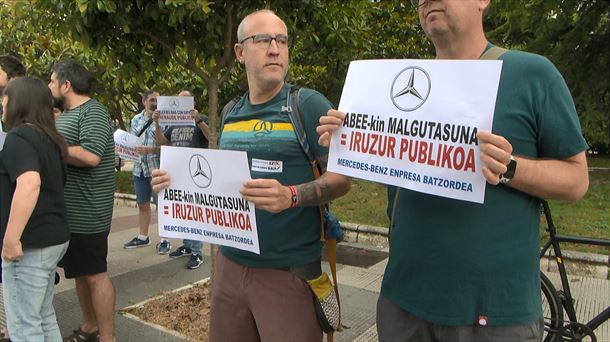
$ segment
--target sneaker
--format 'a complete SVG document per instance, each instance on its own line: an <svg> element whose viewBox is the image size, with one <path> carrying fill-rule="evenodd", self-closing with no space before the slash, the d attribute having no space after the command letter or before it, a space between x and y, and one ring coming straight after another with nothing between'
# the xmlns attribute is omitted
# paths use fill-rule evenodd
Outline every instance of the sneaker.
<svg viewBox="0 0 610 342"><path fill-rule="evenodd" d="M169 253L171 249L171 245L169 241L167 240L162 240L161 242L156 245L158 254L163 255L169 254Z"/></svg>
<svg viewBox="0 0 610 342"><path fill-rule="evenodd" d="M191 255L191 251L190 248L186 247L182 245L182 246L179 247L174 251L169 254L169 257L173 258L180 257L184 256Z"/></svg>
<svg viewBox="0 0 610 342"><path fill-rule="evenodd" d="M189 269L195 269L199 267L203 262L203 260L202 255L198 254L192 254L189 260L186 264L186 267Z"/></svg>
<svg viewBox="0 0 610 342"><path fill-rule="evenodd" d="M130 249L135 248L142 247L150 245L150 240L147 236L146 240L143 240L139 239L137 236L128 242L124 244L124 248L126 249Z"/></svg>

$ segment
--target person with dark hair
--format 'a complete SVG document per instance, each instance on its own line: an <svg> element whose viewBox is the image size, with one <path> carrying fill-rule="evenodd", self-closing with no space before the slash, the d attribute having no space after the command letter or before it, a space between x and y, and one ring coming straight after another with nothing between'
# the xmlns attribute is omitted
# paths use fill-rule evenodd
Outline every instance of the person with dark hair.
<svg viewBox="0 0 610 342"><path fill-rule="evenodd" d="M24 76L26 71L25 67L23 66L17 58L9 55L0 55L0 97L2 97L3 90L11 79L21 76ZM0 120L0 131L4 131L3 126L2 120ZM3 111L3 107L0 103L0 116Z"/></svg>
<svg viewBox="0 0 610 342"><path fill-rule="evenodd" d="M1 55L0 58L0 132L6 132L6 128L4 124L4 120L2 116L3 110L3 106L1 100L3 96L3 92L9 81L17 77L24 76L26 72L25 68L17 58L10 55ZM8 331L5 326L2 330L2 335L5 336L4 338L8 339ZM0 273L0 283L1 281L1 271ZM0 341L2 341L1 337Z"/></svg>
<svg viewBox="0 0 610 342"><path fill-rule="evenodd" d="M131 249L150 245L150 239L148 235L150 222L152 217L151 200L156 206L157 202L157 194L152 191L151 180L151 174L152 170L158 168L160 162L159 158L160 148L156 139L157 125L153 125L153 113L157 107L157 99L159 92L152 90L148 90L142 93L142 103L144 107L142 112L134 116L131 121L130 130L131 134L138 136L140 140L140 145L136 149L140 156L140 160L134 162L133 171L133 181L139 213L139 234L122 245L126 249ZM164 255L170 253L171 245L168 239L162 239L157 245L157 253Z"/></svg>
<svg viewBox="0 0 610 342"><path fill-rule="evenodd" d="M56 121L57 128L67 141L68 146L67 163L67 180L65 188L65 199L71 235L69 248L60 264L64 269L66 278L74 278L84 323L67 338L68 341L97 341L114 341L114 316L115 292L107 271L108 236L112 217L114 198L114 144L111 120L106 108L90 96L92 78L85 68L73 60L69 59L58 62L53 66L49 84L53 97L63 102L63 111Z"/></svg>
<svg viewBox="0 0 610 342"><path fill-rule="evenodd" d="M11 79L25 75L26 69L17 58L9 55L0 55L0 94L7 85L7 84Z"/></svg>
<svg viewBox="0 0 610 342"><path fill-rule="evenodd" d="M0 228L4 305L8 327L13 341L60 341L61 337L53 306L53 289L57 264L67 250L70 236L64 201L64 186L66 179L65 159L67 152L66 142L56 129L52 111L52 96L44 82L36 78L19 77L10 81L5 89L2 103L5 110L3 117L9 130L0 157Z"/></svg>
<svg viewBox="0 0 610 342"><path fill-rule="evenodd" d="M159 145L167 145L183 147L202 148L208 148L209 129L208 124L208 117L204 115L200 115L196 109L191 110L191 116L194 122L195 126L169 126L162 130L159 125L159 111L153 112L153 118L157 127L156 134L156 138ZM196 269L203 263L202 242L195 240L183 239L183 244L168 255L173 258L191 255L185 266L188 269ZM193 96L189 90L181 90L177 96Z"/></svg>

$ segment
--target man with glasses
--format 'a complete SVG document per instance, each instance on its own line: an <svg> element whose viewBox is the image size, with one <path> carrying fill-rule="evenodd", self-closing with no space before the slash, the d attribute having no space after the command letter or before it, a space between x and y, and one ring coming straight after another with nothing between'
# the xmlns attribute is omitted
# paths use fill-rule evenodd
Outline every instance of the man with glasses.
<svg viewBox="0 0 610 342"><path fill-rule="evenodd" d="M493 122L492 132L481 132L477 135L483 172L487 182L485 204L478 204L400 189L394 201L389 261L385 272L377 308L377 327L380 341L540 341L543 336L538 252L540 214L538 198L577 200L584 195L588 187L588 176L585 152L587 145L583 138L572 98L563 78L554 66L544 57L519 51L509 51L498 55L503 62ZM437 59L478 59L489 50L498 51L486 39L483 28L483 13L489 5L490 0L416 0L421 26L435 47ZM341 124L345 114L332 110L320 120L320 142L325 145L329 143L329 134Z"/></svg>
<svg viewBox="0 0 610 342"><path fill-rule="evenodd" d="M242 196L255 204L260 247L260 255L223 246L217 256L212 299L209 337L211 341L322 341L322 331L316 317L311 291L305 281L295 275L291 270L311 265L320 267L321 249L320 237L321 225L319 206L346 193L349 188L349 178L328 172L316 180L307 157L300 147L286 109L290 86L285 81L289 63L287 27L283 21L271 10L260 10L246 16L238 27L238 42L234 47L238 61L245 66L249 90L225 117L219 148L247 151L253 179L244 183L241 189ZM320 117L331 108L330 102L316 91L302 88L297 105L300 112L312 152L320 159L326 160L328 151L317 143L315 128ZM169 178L162 170L155 170L153 184L156 191L168 186Z"/></svg>

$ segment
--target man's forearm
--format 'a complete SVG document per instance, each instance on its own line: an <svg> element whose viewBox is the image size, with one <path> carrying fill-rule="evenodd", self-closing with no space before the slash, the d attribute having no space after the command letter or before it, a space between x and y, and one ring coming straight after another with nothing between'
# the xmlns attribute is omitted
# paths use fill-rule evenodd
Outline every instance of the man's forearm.
<svg viewBox="0 0 610 342"><path fill-rule="evenodd" d="M350 185L350 181L348 177L330 172L326 172L319 178L313 181L296 186L299 207L318 206L329 202L334 199L344 195L349 189Z"/></svg>
<svg viewBox="0 0 610 342"><path fill-rule="evenodd" d="M583 152L564 160L549 160L539 159L537 160L516 156L517 165L515 176L507 185L530 195L546 199L552 199L575 200L579 199L586 193L589 184L587 163L585 153Z"/></svg>
<svg viewBox="0 0 610 342"><path fill-rule="evenodd" d="M97 155L82 148L82 146L77 145L68 147L67 164L78 167L95 167L99 165L102 159Z"/></svg>
<svg viewBox="0 0 610 342"><path fill-rule="evenodd" d="M157 128L155 131L155 134L156 140L159 145L169 145L169 142L164 135L161 130L160 126L156 122Z"/></svg>
<svg viewBox="0 0 610 342"><path fill-rule="evenodd" d="M199 121L199 123L196 123L196 127L201 131L205 138L209 140L210 132L209 126L203 121Z"/></svg>

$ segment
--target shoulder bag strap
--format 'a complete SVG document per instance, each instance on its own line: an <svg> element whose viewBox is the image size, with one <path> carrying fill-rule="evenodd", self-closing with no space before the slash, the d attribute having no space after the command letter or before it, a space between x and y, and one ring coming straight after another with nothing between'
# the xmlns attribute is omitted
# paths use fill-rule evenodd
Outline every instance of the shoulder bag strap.
<svg viewBox="0 0 610 342"><path fill-rule="evenodd" d="M484 60L496 60L509 50L497 46L493 46L490 48L481 55L479 59Z"/></svg>

